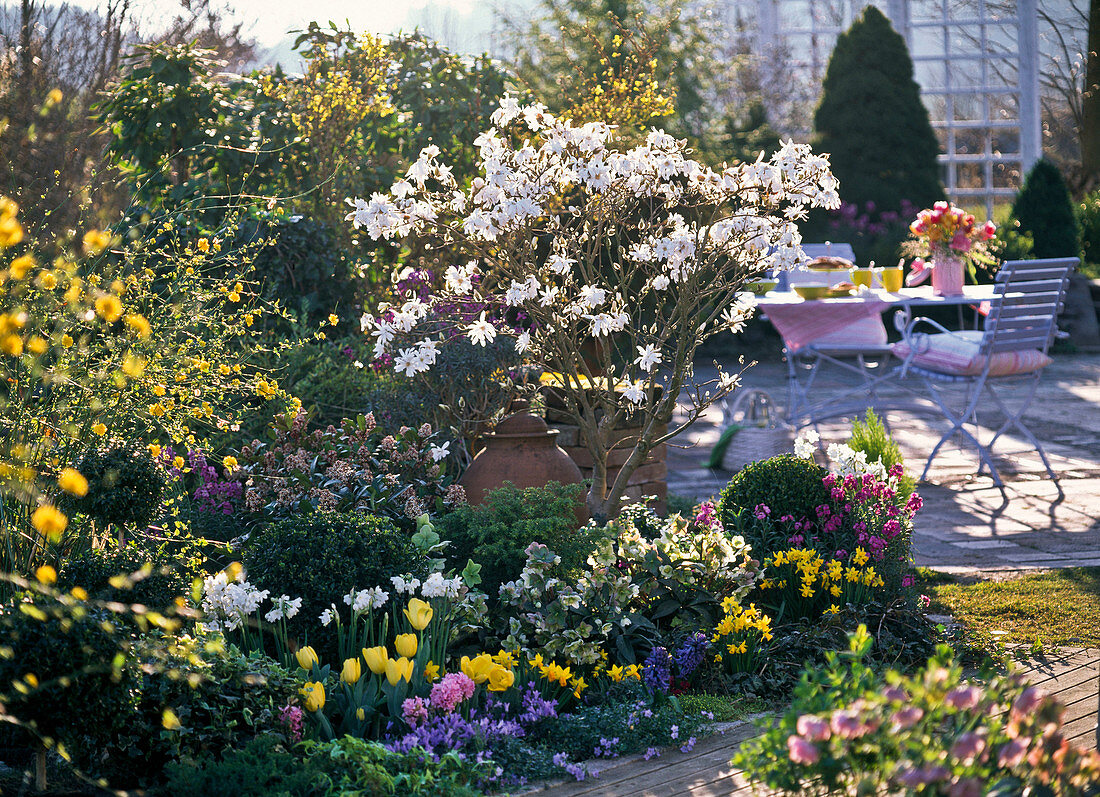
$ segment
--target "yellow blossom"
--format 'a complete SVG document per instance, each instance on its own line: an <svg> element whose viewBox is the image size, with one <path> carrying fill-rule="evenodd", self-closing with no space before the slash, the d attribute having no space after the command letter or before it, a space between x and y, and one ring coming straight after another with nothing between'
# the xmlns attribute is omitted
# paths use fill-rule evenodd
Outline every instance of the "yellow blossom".
<svg viewBox="0 0 1100 797"><path fill-rule="evenodd" d="M204 237L200 237L197 242L197 248L202 252L208 252L210 247L208 239Z"/></svg>
<svg viewBox="0 0 1100 797"><path fill-rule="evenodd" d="M359 658L349 658L344 661L340 677L343 682L350 684L356 684L362 675L362 668Z"/></svg>
<svg viewBox="0 0 1100 797"><path fill-rule="evenodd" d="M40 356L48 349L48 344L46 340L37 335L33 335L27 342L26 347L32 354Z"/></svg>
<svg viewBox="0 0 1100 797"><path fill-rule="evenodd" d="M223 466L226 470L231 472L235 470L238 466L238 461L233 455L228 455L223 458Z"/></svg>
<svg viewBox="0 0 1100 797"><path fill-rule="evenodd" d="M185 465L185 461L183 457L179 455L174 457L173 462L174 467L178 469L182 469Z"/></svg>
<svg viewBox="0 0 1100 797"><path fill-rule="evenodd" d="M160 445L154 444L150 444L148 447L148 451L153 458L160 458L162 450Z"/></svg>
<svg viewBox="0 0 1100 797"><path fill-rule="evenodd" d="M300 648L295 652L295 656L299 665L303 670L310 671L314 665L318 663L319 659L314 649L310 646L305 646Z"/></svg>
<svg viewBox="0 0 1100 797"><path fill-rule="evenodd" d="M67 333L62 335L61 339L61 343L62 347L66 349L71 348L74 344L74 339Z"/></svg>
<svg viewBox="0 0 1100 797"><path fill-rule="evenodd" d="M389 659L388 653L385 646L376 646L369 648L363 648L361 652L364 659L372 673L379 675L386 673L386 663Z"/></svg>
<svg viewBox="0 0 1100 797"><path fill-rule="evenodd" d="M122 314L122 304L118 297L111 294L106 294L96 299L95 306L97 314L107 322L112 323L118 320Z"/></svg>
<svg viewBox="0 0 1100 797"><path fill-rule="evenodd" d="M99 254L105 250L109 245L111 241L111 237L110 233L101 231L92 230L83 235L83 248L86 254L94 256Z"/></svg>
<svg viewBox="0 0 1100 797"><path fill-rule="evenodd" d="M123 361L122 369L126 374L132 378L139 378L144 372L146 361L144 358L136 356L129 356Z"/></svg>
<svg viewBox="0 0 1100 797"><path fill-rule="evenodd" d="M152 391L154 395L158 397L162 397L166 395L166 390L165 385L157 384L152 387Z"/></svg>
<svg viewBox="0 0 1100 797"><path fill-rule="evenodd" d="M387 680L391 686L396 686L400 680L411 681L413 670L413 661L405 657L402 657L396 660L388 659L385 665L385 673Z"/></svg>
<svg viewBox="0 0 1100 797"><path fill-rule="evenodd" d="M624 669L619 665L614 665L608 669L608 675L612 681L617 683L623 680Z"/></svg>
<svg viewBox="0 0 1100 797"><path fill-rule="evenodd" d="M139 314L128 314L125 319L128 326L141 338L147 338L152 334L151 325L145 317Z"/></svg>
<svg viewBox="0 0 1100 797"><path fill-rule="evenodd" d="M49 538L54 539L58 538L68 525L68 518L61 512L51 505L42 505L36 509L31 518L32 524L40 533Z"/></svg>
<svg viewBox="0 0 1100 797"><path fill-rule="evenodd" d="M328 317L328 321L331 326L336 326L338 322L338 317L334 314L330 314Z"/></svg>
<svg viewBox="0 0 1100 797"><path fill-rule="evenodd" d="M29 255L23 255L12 260L9 266L9 273L12 279L17 280L23 280L27 274L36 264L34 258Z"/></svg>
<svg viewBox="0 0 1100 797"><path fill-rule="evenodd" d="M415 657L418 645L417 635L410 633L396 635L394 642L395 650L399 656L403 656L411 659Z"/></svg>
<svg viewBox="0 0 1100 797"><path fill-rule="evenodd" d="M35 570L36 579L41 583L47 586L52 586L57 581L57 574L55 569L49 565L43 565Z"/></svg>
<svg viewBox="0 0 1100 797"><path fill-rule="evenodd" d="M305 700L305 706L307 711L312 712L317 712L324 708L325 702L325 692L323 683L319 681L317 682L306 682L300 691Z"/></svg>
<svg viewBox="0 0 1100 797"><path fill-rule="evenodd" d="M440 670L439 666L430 661L425 664L423 675L426 681L430 683L434 682L439 678Z"/></svg>
<svg viewBox="0 0 1100 797"><path fill-rule="evenodd" d="M417 598L411 598L404 613L410 624L416 631L422 631L431 621L434 613L431 605Z"/></svg>
<svg viewBox="0 0 1100 797"><path fill-rule="evenodd" d="M92 432L98 436L103 436L107 433L107 428L102 422L98 422L91 427Z"/></svg>
<svg viewBox="0 0 1100 797"><path fill-rule="evenodd" d="M89 487L87 479L75 469L71 467L65 467L58 476L58 484L61 489L70 494L75 496L82 497L86 495Z"/></svg>
<svg viewBox="0 0 1100 797"><path fill-rule="evenodd" d="M89 596L87 592L84 588L78 586L73 588L70 592L71 595L78 600L83 601L87 601Z"/></svg>
<svg viewBox="0 0 1100 797"><path fill-rule="evenodd" d="M14 357L21 355L23 350L23 340L17 335L11 333L0 338L0 350Z"/></svg>
<svg viewBox="0 0 1100 797"><path fill-rule="evenodd" d="M512 687L514 683L515 676L512 670L500 665L494 665L490 670L488 676L488 690L495 692L502 692Z"/></svg>

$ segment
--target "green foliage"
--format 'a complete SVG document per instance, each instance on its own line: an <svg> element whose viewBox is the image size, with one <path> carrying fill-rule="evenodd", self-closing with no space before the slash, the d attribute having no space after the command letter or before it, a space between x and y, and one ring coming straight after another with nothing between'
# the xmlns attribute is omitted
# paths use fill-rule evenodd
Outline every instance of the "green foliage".
<svg viewBox="0 0 1100 797"><path fill-rule="evenodd" d="M543 487L517 488L507 481L501 488L489 491L481 505L465 505L439 519L435 526L442 539L452 543L447 554L458 566L470 559L481 564L482 589L494 600L500 585L518 578L527 558L525 551L532 542L544 544L561 557L561 563L553 572L560 577L574 576L608 532L591 524L578 529L577 508L583 506L584 486L577 484L563 485L553 481Z"/></svg>
<svg viewBox="0 0 1100 797"><path fill-rule="evenodd" d="M118 624L116 615L94 606L87 607L72 599L60 601L48 596L29 595L8 601L0 612L0 637L5 655L0 656L0 702L6 714L31 727L40 736L66 746L76 764L85 768L95 767L95 752L117 735L125 733L139 699L132 667L125 658L137 638L131 626Z"/></svg>
<svg viewBox="0 0 1100 797"><path fill-rule="evenodd" d="M312 767L306 766L301 757L289 751L278 737L273 735L254 738L240 748L230 748L220 751L220 756L213 751L196 760L185 760L169 764L166 770L167 778L163 787L155 792L166 797L310 797L323 793L314 784L318 774Z"/></svg>
<svg viewBox="0 0 1100 797"><path fill-rule="evenodd" d="M848 31L839 36L828 66L819 104L814 117L814 151L829 154L833 173L838 178L841 198L862 208L870 201L875 212L900 211L903 198L922 208L944 198L937 161L939 145L930 123L928 112L921 101L919 85L913 80L913 66L904 41L878 9L869 5Z"/></svg>
<svg viewBox="0 0 1100 797"><path fill-rule="evenodd" d="M762 152L766 160L781 146L781 138L769 123L766 108L761 98L753 98L739 115L727 117L725 125L728 141L725 158L729 163L739 162L750 163L756 161Z"/></svg>
<svg viewBox="0 0 1100 797"><path fill-rule="evenodd" d="M138 539L121 548L112 544L102 549L91 549L77 553L63 560L58 576L58 587L65 589L81 587L94 599L137 603L159 610L172 605L177 598L189 599L192 595L193 581L203 573L198 566L200 553L189 545L172 542L157 544ZM110 582L120 573L132 574L133 583L117 587Z"/></svg>
<svg viewBox="0 0 1100 797"><path fill-rule="evenodd" d="M1012 217L1019 222L1019 228L1022 233L1030 233L1033 239L1033 257L1046 258L1076 256L1079 251L1078 228L1073 206L1068 189L1059 169L1050 161L1043 159L1036 163L1027 176L1023 185L1012 206Z"/></svg>
<svg viewBox="0 0 1100 797"><path fill-rule="evenodd" d="M76 469L88 480L88 491L85 496L66 500L62 506L89 517L104 528L111 525L141 529L148 525L159 508L167 483L166 475L145 449L130 445L91 449L76 463Z"/></svg>
<svg viewBox="0 0 1100 797"><path fill-rule="evenodd" d="M450 752L436 760L419 748L403 753L390 752L381 744L351 737L323 743L306 742L290 750L277 736L255 738L240 749L225 749L219 757L211 756L170 764L168 781L159 794L183 797L342 797L396 797L403 795L422 797L473 797L482 793L474 785L488 778L495 764L491 761L475 762Z"/></svg>
<svg viewBox="0 0 1100 797"><path fill-rule="evenodd" d="M776 545L786 546L786 540L766 540L763 529L771 524L741 524L738 519L742 514L751 514L758 505L765 504L771 511L771 519L776 520L788 514L796 519L807 517L815 519L817 506L830 503L830 490L822 482L828 471L810 460L788 455L781 455L770 459L751 463L735 475L723 490L718 504L719 518L729 533L738 529L752 549L753 557L762 560L777 550Z"/></svg>
<svg viewBox="0 0 1100 797"><path fill-rule="evenodd" d="M872 409L868 408L864 420L854 419L848 444L853 450L866 452L869 463L880 462L889 470L893 465L905 465L899 446L891 437L882 421ZM907 473L903 473L898 484L898 492L905 500L916 489L916 480Z"/></svg>
<svg viewBox="0 0 1100 797"><path fill-rule="evenodd" d="M1083 262L1081 270L1094 280L1100 278L1100 189L1088 195L1084 199L1077 207L1077 217L1081 235L1081 243Z"/></svg>
<svg viewBox="0 0 1100 797"><path fill-rule="evenodd" d="M243 561L251 583L276 595L285 594L304 599L299 614L287 622L288 633L297 636L299 644L309 644L329 654L335 649L336 636L333 628L320 627L317 622L319 615L333 604L343 606L343 599L350 591L379 586L390 589L390 576L410 574L421 579L427 574L428 564L426 556L414 546L407 535L385 519L353 512L316 511L280 521L253 532L243 550Z"/></svg>

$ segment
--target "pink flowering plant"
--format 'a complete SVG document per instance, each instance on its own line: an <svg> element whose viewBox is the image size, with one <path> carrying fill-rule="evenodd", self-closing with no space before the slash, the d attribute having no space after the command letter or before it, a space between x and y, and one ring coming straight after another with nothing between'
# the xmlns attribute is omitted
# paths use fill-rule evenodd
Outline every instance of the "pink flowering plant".
<svg viewBox="0 0 1100 797"><path fill-rule="evenodd" d="M297 414L276 416L272 441L255 440L242 448L240 455L241 476L245 481L244 503L247 510L274 519L312 510L357 511L389 518L408 528L424 512L439 512L465 502L465 494L448 469L449 443L438 440L427 423L416 429L404 427L389 435L378 427L372 413L345 420L341 426L309 431L307 414L301 410Z"/></svg>
<svg viewBox="0 0 1100 797"><path fill-rule="evenodd" d="M851 637L848 653L829 652L825 668L806 668L787 714L760 737L743 744L734 761L756 781L780 794L819 795L846 793L977 797L988 794L1084 795L1100 780L1100 755L1070 743L1062 728L1063 707L1051 696L1025 682L1018 674L982 673L978 679L965 679L948 646L940 646L925 668L909 677L892 671L880 676L862 662L874 642L862 625Z"/></svg>
<svg viewBox="0 0 1100 797"><path fill-rule="evenodd" d="M376 354L393 353L395 369L410 376L432 369L448 336L443 330L412 342L402 339L426 318L449 320L453 330L480 346L506 336L532 365L559 378L566 410L580 427L595 465L587 507L598 523L607 520L617 506L631 476L652 449L676 433L664 431L678 401L687 400L689 421L737 387L737 377L724 372L706 384L695 379L691 364L700 344L718 332L740 329L750 312L736 300L744 280L771 268L790 268L803 260L797 223L813 207L835 208L840 202L827 159L789 141L772 158L715 171L689 157L686 143L655 129L637 148L617 150L612 129L598 121L577 126L537 105L523 106L507 97L490 118L494 126L477 137L479 175L468 185L459 185L435 146L427 147L388 193L353 199L348 219L376 240L418 239L454 258L428 296L411 290L363 324L376 341ZM645 420L624 465L610 483L607 466L611 430L637 412Z"/></svg>

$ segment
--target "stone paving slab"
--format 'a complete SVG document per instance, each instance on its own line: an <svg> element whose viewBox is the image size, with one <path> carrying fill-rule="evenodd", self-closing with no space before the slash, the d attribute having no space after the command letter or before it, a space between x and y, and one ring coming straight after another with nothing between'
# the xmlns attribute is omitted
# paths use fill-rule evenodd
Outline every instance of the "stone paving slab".
<svg viewBox="0 0 1100 797"><path fill-rule="evenodd" d="M1006 435L993 452L1005 486L1004 497L989 477L976 475L977 453L948 441L918 488L926 503L916 522L914 545L916 564L961 573L1088 566L1100 563L1100 355L1059 355L1043 375L1036 397L1024 418L1043 445L1059 483L1050 481L1037 454L1024 439ZM704 467L711 448L721 433L722 409L714 407L676 439L668 450L669 492L699 500L717 495L732 474ZM887 411L886 420L905 457L907 468L919 475L929 452L947 427L942 417L903 411ZM774 350L756 355L761 361L744 372L744 386L763 389L782 407L786 396L786 367ZM850 421L842 418L818 425L823 444L847 439ZM822 396L852 386L846 375L823 371L815 384ZM1003 420L990 410L979 417L986 440ZM712 366L698 363L696 374L705 379ZM722 358L728 370L736 367L736 353ZM1012 407L1012 393L1008 389L1000 391Z"/></svg>

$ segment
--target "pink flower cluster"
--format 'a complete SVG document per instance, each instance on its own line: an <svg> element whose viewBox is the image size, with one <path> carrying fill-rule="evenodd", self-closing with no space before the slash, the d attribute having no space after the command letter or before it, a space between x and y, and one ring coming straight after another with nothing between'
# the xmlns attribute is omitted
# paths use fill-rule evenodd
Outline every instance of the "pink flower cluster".
<svg viewBox="0 0 1100 797"><path fill-rule="evenodd" d="M279 719L285 728L290 742L296 743L302 739L302 735L304 716L303 710L298 706L286 705L280 710Z"/></svg>
<svg viewBox="0 0 1100 797"><path fill-rule="evenodd" d="M458 672L445 675L439 683L433 685L429 698L432 707L445 712L452 712L459 704L473 696L475 689L475 682L463 673Z"/></svg>
<svg viewBox="0 0 1100 797"><path fill-rule="evenodd" d="M404 720L411 728L415 728L428 718L428 704L423 698L416 696L405 700L402 704L402 715Z"/></svg>

